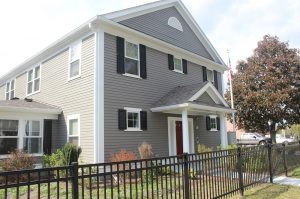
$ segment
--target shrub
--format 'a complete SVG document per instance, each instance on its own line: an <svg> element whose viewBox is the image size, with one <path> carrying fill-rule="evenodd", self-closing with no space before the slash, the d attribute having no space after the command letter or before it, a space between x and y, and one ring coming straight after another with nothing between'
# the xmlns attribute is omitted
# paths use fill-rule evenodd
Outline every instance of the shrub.
<svg viewBox="0 0 300 199"><path fill-rule="evenodd" d="M74 162L78 162L79 157L82 151L81 147L79 147L76 145L72 143L66 143L62 149L61 148L62 155L62 159L63 165L70 165Z"/></svg>
<svg viewBox="0 0 300 199"><path fill-rule="evenodd" d="M59 149L54 153L53 153L50 155L45 155L42 157L42 161L43 167L51 167L60 166L64 166L62 159L62 157L63 155L61 150Z"/></svg>
<svg viewBox="0 0 300 199"><path fill-rule="evenodd" d="M138 151L139 149L140 158L143 159L149 159L151 158L153 154L152 150L152 146L149 144L145 142L144 142L139 146Z"/></svg>
<svg viewBox="0 0 300 199"><path fill-rule="evenodd" d="M51 154L52 155L45 155L42 157L42 161L43 167L49 167L62 166L71 165L73 161L74 162L78 162L79 157L82 151L81 148L74 144L70 143L66 143L62 148L57 150L56 152Z"/></svg>
<svg viewBox="0 0 300 199"><path fill-rule="evenodd" d="M12 171L17 170L30 169L34 168L35 160L36 159L25 151L17 150L15 150L9 154L7 159L4 159L2 163L2 169L5 171Z"/></svg>
<svg viewBox="0 0 300 199"><path fill-rule="evenodd" d="M111 162L116 162L125 161L136 160L137 158L135 153L133 152L129 152L131 151L127 152L125 149L121 149L119 153L112 153L111 155L111 159L110 157Z"/></svg>
<svg viewBox="0 0 300 199"><path fill-rule="evenodd" d="M198 144L197 147L197 152L200 153L211 152L212 150L212 148L205 146L207 145L202 144Z"/></svg>

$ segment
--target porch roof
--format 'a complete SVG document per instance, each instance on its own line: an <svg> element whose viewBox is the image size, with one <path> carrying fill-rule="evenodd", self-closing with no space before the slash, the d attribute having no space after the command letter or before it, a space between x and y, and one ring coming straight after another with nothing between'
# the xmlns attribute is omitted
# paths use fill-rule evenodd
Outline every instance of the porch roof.
<svg viewBox="0 0 300 199"><path fill-rule="evenodd" d="M206 81L202 83L185 86L179 86L173 89L155 103L153 105L151 109L154 112L162 112L166 111L186 108L190 109L199 110L215 111L222 112L235 112L229 106L219 92L211 82ZM207 93L210 98L212 102L207 102L199 100L204 93Z"/></svg>
<svg viewBox="0 0 300 199"><path fill-rule="evenodd" d="M13 112L23 112L34 113L53 114L57 115L59 114L63 111L58 107L44 103L32 100L33 99L13 99L11 100L0 100L0 111Z"/></svg>

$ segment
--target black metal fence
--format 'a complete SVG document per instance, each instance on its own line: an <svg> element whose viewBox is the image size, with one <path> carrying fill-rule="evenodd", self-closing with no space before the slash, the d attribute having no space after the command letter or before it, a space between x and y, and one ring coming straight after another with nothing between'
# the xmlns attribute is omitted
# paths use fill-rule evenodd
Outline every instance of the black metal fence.
<svg viewBox="0 0 300 199"><path fill-rule="evenodd" d="M290 170L300 165L300 144L287 145L289 146L279 145L256 146L194 154L184 154L181 156L173 156L131 161L79 165L75 163L70 166L17 171L0 173L0 198L87 198L175 198L222 198L234 195L238 193L243 194L245 189L261 183L273 181L273 176L286 173Z"/></svg>

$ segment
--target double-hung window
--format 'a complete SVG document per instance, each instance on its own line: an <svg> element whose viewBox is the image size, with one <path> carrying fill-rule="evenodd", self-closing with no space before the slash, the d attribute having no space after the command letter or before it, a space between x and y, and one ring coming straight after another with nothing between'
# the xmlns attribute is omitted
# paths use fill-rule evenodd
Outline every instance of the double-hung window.
<svg viewBox="0 0 300 199"><path fill-rule="evenodd" d="M80 129L80 115L70 115L72 116L68 116L68 142L72 143L78 146L80 145L79 141Z"/></svg>
<svg viewBox="0 0 300 199"><path fill-rule="evenodd" d="M182 74L183 70L182 63L182 59L181 59L174 57L174 71L179 72L181 72Z"/></svg>
<svg viewBox="0 0 300 199"><path fill-rule="evenodd" d="M210 116L210 130L213 131L217 131L217 121L216 116Z"/></svg>
<svg viewBox="0 0 300 199"><path fill-rule="evenodd" d="M19 143L18 137L18 133L19 121L17 120L7 120L1 119L0 122L0 155L4 155L8 154L14 150L18 148L18 141Z"/></svg>
<svg viewBox="0 0 300 199"><path fill-rule="evenodd" d="M10 100L15 97L15 80L11 80L11 81L6 83L5 98L6 100Z"/></svg>
<svg viewBox="0 0 300 199"><path fill-rule="evenodd" d="M214 72L211 70L207 70L207 80L213 83L214 83Z"/></svg>
<svg viewBox="0 0 300 199"><path fill-rule="evenodd" d="M80 42L73 44L69 49L69 71L68 78L69 80L76 79L74 78L80 77L81 73L81 67L80 69L81 61L81 42Z"/></svg>
<svg viewBox="0 0 300 199"><path fill-rule="evenodd" d="M136 76L140 76L139 58L139 45L137 44L132 43L127 41L125 41L125 65L124 63L125 70L125 74L133 75Z"/></svg>
<svg viewBox="0 0 300 199"><path fill-rule="evenodd" d="M41 75L40 72L40 66L36 66L36 67L27 72L27 95L29 95L37 92L40 91L40 78L41 80L40 75Z"/></svg>
<svg viewBox="0 0 300 199"><path fill-rule="evenodd" d="M140 130L140 113L141 109L131 108L125 108L127 112L127 130L131 131L134 130Z"/></svg>
<svg viewBox="0 0 300 199"><path fill-rule="evenodd" d="M26 120L25 123L25 133L23 139L23 149L29 153L34 154L41 154L42 152L42 130L41 123L40 121L30 120Z"/></svg>

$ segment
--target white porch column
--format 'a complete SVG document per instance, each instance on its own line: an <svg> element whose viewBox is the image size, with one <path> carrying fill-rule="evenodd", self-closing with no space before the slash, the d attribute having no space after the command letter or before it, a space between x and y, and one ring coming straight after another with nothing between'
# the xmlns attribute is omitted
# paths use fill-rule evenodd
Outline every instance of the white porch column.
<svg viewBox="0 0 300 199"><path fill-rule="evenodd" d="M183 151L184 153L188 153L190 152L189 147L189 133L188 120L188 116L187 111L186 109L182 111L182 129L183 145Z"/></svg>
<svg viewBox="0 0 300 199"><path fill-rule="evenodd" d="M221 141L221 145L224 147L228 146L228 138L226 124L226 115L227 114L223 113L219 115L220 119L220 131Z"/></svg>

